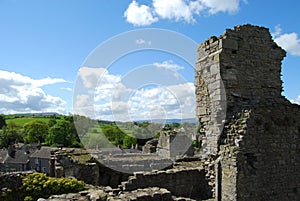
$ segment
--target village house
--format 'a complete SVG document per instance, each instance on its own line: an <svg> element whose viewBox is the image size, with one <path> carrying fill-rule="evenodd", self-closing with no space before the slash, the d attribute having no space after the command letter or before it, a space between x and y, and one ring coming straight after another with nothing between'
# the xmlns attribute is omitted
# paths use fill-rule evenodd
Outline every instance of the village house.
<svg viewBox="0 0 300 201"><path fill-rule="evenodd" d="M12 145L7 149L1 149L0 152L0 171L3 172L9 172L22 171L33 170L39 172L43 172L49 174L49 169L51 154L52 151L56 150L56 148L49 147L37 145L17 144L13 145Z"/></svg>
<svg viewBox="0 0 300 201"><path fill-rule="evenodd" d="M29 153L26 147L26 145L21 144L23 145L15 144L17 145L12 145L6 150L2 149L0 152L0 169L2 172L6 172L23 171L29 170Z"/></svg>
<svg viewBox="0 0 300 201"><path fill-rule="evenodd" d="M51 152L55 151L57 149L50 147L43 146L39 149L38 149L32 153L29 157L30 165L30 169L39 172L41 172L49 174L50 170L49 165L50 167Z"/></svg>

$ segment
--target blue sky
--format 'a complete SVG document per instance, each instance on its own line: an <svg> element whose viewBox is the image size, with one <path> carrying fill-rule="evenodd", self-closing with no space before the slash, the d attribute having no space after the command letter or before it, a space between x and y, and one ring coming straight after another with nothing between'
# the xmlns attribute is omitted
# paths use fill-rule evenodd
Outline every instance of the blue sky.
<svg viewBox="0 0 300 201"><path fill-rule="evenodd" d="M98 118L112 119L112 111L119 120L133 119L143 119L163 117L171 118L190 117L194 115L191 111L194 106L192 97L193 67L183 59L173 54L148 49L140 52L135 52L124 55L116 60L109 66L87 66L89 59L95 48L100 46L123 33L150 28L165 29L189 38L198 44L214 35L219 36L228 28L232 28L236 25L245 24L251 24L268 27L273 35L273 39L287 51L287 56L283 61L282 77L284 84L284 95L291 101L300 103L300 46L299 1L211 0L111 0L91 0L87 1L79 0L0 0L0 29L1 33L0 42L0 113L15 113L52 111L62 113L87 112L82 114L88 115L92 114ZM122 83L134 71L140 72L140 79L144 79L141 72L147 72L147 66L154 72L171 75L181 79L176 83L154 83L142 84L134 90ZM138 36L135 41L136 45L152 45L150 41ZM86 90L86 94L78 93L78 84L88 87L92 86L94 90L90 91ZM114 99L114 95L121 96L126 92L130 95L123 100ZM81 106L92 106L91 112L86 108ZM95 75L101 75L103 79L96 79ZM110 51L118 50L117 44ZM178 109L179 105L184 105L183 109ZM78 110L74 111L73 102ZM174 92L173 88L182 89ZM121 116L127 111L127 116Z"/></svg>

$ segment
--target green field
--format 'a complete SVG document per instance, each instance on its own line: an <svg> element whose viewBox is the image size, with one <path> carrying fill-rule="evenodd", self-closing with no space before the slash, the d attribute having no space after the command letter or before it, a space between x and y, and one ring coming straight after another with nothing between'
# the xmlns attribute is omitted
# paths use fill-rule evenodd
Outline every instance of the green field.
<svg viewBox="0 0 300 201"><path fill-rule="evenodd" d="M16 118L10 119L6 119L6 123L8 124L12 123L19 127L23 127L23 125L29 122L36 121L41 121L47 123L48 123L51 118L45 117L24 117L22 118ZM56 119L56 121L59 121L59 119Z"/></svg>

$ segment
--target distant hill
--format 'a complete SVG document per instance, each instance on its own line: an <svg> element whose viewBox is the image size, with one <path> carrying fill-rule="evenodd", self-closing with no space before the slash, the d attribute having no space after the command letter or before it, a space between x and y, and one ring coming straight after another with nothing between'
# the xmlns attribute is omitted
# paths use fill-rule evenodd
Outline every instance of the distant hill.
<svg viewBox="0 0 300 201"><path fill-rule="evenodd" d="M186 122L192 124L198 124L196 120L196 118L189 118L185 119L162 119L146 120L140 120L136 122L146 122L159 123L163 123L168 124L177 123L181 124Z"/></svg>
<svg viewBox="0 0 300 201"><path fill-rule="evenodd" d="M40 117L45 116L60 116L61 114L54 112L42 112L40 113L22 113L7 115L8 116L16 116L14 117L21 116L42 116Z"/></svg>

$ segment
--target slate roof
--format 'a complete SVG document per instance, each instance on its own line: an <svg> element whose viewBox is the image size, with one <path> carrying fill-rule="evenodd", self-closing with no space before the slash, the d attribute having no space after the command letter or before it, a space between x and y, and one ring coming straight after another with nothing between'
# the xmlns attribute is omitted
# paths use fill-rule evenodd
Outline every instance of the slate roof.
<svg viewBox="0 0 300 201"><path fill-rule="evenodd" d="M26 164L29 162L29 158L30 154L28 146L26 144L18 143L13 146L12 150L9 149L11 148L0 150L0 163L11 164ZM10 152L11 152L11 154L7 154Z"/></svg>
<svg viewBox="0 0 300 201"><path fill-rule="evenodd" d="M9 155L7 154L7 159L6 157L5 163L10 164L27 164L29 161L29 156L26 152L26 151L22 149L19 149L15 150L15 151L14 155ZM5 152L7 153L7 151Z"/></svg>
<svg viewBox="0 0 300 201"><path fill-rule="evenodd" d="M31 157L29 158L36 158L51 159L51 151L57 150L57 148L47 147L41 147L41 148L37 150L29 156Z"/></svg>

